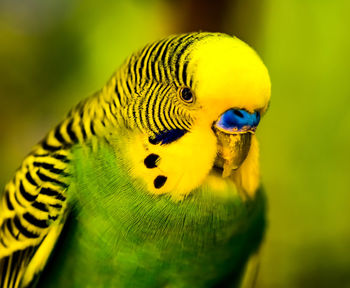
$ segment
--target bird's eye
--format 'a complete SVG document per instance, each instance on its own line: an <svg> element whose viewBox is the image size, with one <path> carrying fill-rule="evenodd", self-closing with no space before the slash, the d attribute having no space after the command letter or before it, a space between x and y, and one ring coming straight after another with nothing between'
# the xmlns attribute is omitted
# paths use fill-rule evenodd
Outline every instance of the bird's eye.
<svg viewBox="0 0 350 288"><path fill-rule="evenodd" d="M193 93L192 93L191 89L187 87L184 87L180 89L180 96L183 101L187 103L192 103L194 99Z"/></svg>

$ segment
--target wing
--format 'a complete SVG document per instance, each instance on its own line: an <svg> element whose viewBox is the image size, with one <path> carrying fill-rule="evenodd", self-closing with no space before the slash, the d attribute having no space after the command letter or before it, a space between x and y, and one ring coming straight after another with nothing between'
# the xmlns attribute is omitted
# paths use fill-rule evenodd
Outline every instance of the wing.
<svg viewBox="0 0 350 288"><path fill-rule="evenodd" d="M62 230L68 211L66 198L70 180L68 149L61 146L54 146L48 142L47 138L27 156L13 178L6 186L0 202L0 288L15 287L26 287L32 280L44 267Z"/></svg>
<svg viewBox="0 0 350 288"><path fill-rule="evenodd" d="M246 265L242 280L241 281L240 288L254 288L256 285L260 264L260 249L252 255L250 257L247 264Z"/></svg>

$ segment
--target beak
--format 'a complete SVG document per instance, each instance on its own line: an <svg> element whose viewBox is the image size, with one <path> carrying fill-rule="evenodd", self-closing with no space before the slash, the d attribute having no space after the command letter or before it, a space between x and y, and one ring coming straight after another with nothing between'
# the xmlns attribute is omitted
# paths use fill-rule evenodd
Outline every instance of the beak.
<svg viewBox="0 0 350 288"><path fill-rule="evenodd" d="M223 171L222 176L223 178L230 176L232 171L238 169L242 164L246 158L249 152L251 144L251 138L255 131L260 119L260 112L250 113L244 110L233 109L229 109L219 117L219 119L213 124L212 128L217 138L218 149L214 167L218 168Z"/></svg>

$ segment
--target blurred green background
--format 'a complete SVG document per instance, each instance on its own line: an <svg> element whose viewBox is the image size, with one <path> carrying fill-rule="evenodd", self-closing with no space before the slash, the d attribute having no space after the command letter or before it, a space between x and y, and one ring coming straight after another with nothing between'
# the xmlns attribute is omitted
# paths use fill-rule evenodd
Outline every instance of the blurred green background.
<svg viewBox="0 0 350 288"><path fill-rule="evenodd" d="M0 0L0 184L4 185L29 150L76 102L102 87L113 72L130 53L147 43L172 33L200 30L218 31L236 35L254 47L267 65L272 78L272 100L270 110L262 122L258 135L261 145L261 158L263 182L269 197L269 224L257 287L350 287L350 133L350 87L349 83L350 57L350 2L346 0L218 0L214 1L184 0L131 0L125 1L41 0Z"/></svg>

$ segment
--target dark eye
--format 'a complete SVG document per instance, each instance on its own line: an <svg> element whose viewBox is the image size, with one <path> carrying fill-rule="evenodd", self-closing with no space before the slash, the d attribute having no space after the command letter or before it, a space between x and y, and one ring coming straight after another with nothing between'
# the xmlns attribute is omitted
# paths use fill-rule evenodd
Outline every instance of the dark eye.
<svg viewBox="0 0 350 288"><path fill-rule="evenodd" d="M180 96L183 101L187 103L192 103L193 101L193 94L190 88L186 87L182 88L181 88L180 92Z"/></svg>

